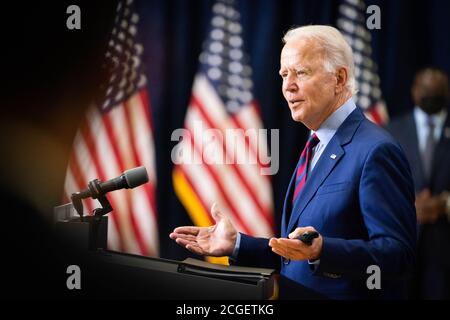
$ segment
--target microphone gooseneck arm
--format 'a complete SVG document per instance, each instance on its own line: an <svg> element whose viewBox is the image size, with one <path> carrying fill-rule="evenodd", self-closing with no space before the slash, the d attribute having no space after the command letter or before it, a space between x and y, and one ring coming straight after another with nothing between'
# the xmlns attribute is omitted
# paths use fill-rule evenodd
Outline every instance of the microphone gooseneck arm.
<svg viewBox="0 0 450 320"><path fill-rule="evenodd" d="M104 215L112 211L112 207L107 198L106 197L106 193L102 192L100 182L98 179L91 180L88 185L88 191L76 192L71 195L71 199L74 207L82 221L83 217L83 208L82 199L86 198L91 197L98 200L102 206L101 208L97 208L93 210L93 215L97 217Z"/></svg>

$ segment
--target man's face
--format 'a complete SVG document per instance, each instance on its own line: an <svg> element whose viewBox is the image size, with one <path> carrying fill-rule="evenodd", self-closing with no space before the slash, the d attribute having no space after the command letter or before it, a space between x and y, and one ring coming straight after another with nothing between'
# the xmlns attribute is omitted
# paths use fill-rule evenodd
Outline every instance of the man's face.
<svg viewBox="0 0 450 320"><path fill-rule="evenodd" d="M412 90L412 94L415 104L421 107L427 114L434 114L440 111L447 106L450 93L448 86L448 79L446 75L439 71L431 69L427 69L416 75Z"/></svg>
<svg viewBox="0 0 450 320"><path fill-rule="evenodd" d="M317 130L320 125L334 110L336 102L336 96L335 92L336 82L336 77L334 73L329 72L324 68L323 59L323 50L315 44L315 40L305 39L300 40L292 40L287 43L282 50L280 64L280 74L283 80L282 89L285 98L291 111L291 115L294 120L301 122L306 125L309 129Z"/></svg>

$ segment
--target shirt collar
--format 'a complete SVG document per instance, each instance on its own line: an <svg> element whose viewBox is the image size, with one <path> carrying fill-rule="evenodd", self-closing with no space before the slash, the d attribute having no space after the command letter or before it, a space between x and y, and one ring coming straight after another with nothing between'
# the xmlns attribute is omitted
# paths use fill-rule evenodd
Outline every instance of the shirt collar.
<svg viewBox="0 0 450 320"><path fill-rule="evenodd" d="M414 111L414 115L417 122L420 126L426 127L427 125L427 120L430 116L432 120L435 125L435 127L440 127L444 124L447 114L446 108L445 108L441 111L435 114L431 115L429 115L425 112L418 106L415 106Z"/></svg>
<svg viewBox="0 0 450 320"><path fill-rule="evenodd" d="M329 116L321 125L317 131L311 131L316 134L319 139L321 144L327 144L332 138L338 129L345 120L356 108L356 106L352 98L350 98L342 105Z"/></svg>

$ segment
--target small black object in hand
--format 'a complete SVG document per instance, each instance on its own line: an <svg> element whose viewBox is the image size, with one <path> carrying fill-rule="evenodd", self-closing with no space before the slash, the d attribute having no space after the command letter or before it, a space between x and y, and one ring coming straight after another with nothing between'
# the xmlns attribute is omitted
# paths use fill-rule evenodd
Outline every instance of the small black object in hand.
<svg viewBox="0 0 450 320"><path fill-rule="evenodd" d="M309 246L312 244L313 240L319 236L318 232L314 231L308 232L308 231L296 238L302 241L304 243Z"/></svg>

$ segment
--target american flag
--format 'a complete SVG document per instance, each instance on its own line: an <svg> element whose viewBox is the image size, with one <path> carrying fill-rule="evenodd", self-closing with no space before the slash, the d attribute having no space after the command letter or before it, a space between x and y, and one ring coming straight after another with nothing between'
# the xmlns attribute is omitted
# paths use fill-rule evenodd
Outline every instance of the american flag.
<svg viewBox="0 0 450 320"><path fill-rule="evenodd" d="M201 53L199 69L195 77L190 101L185 120L185 128L191 134L178 144L179 150L173 173L173 179L175 191L195 224L199 226L209 226L215 223L210 214L211 205L216 201L223 213L230 218L239 231L255 236L271 236L273 232L273 204L270 178L260 173L265 164L258 155L267 151L267 140L251 134L243 136L238 134L236 140L224 139L227 133L240 130L254 130L263 129L258 107L252 93L251 69L248 63L248 57L244 52L240 15L233 1L220 0L214 4L210 28ZM209 161L203 151L212 148L213 158L223 154L225 159L231 159L235 155L234 161ZM217 135L212 140L208 140L208 129L216 129ZM248 155L247 161L238 161L239 156L243 160ZM203 161L193 161L196 156Z"/></svg>
<svg viewBox="0 0 450 320"><path fill-rule="evenodd" d="M366 26L365 14L366 6L363 0L342 0L339 9L339 16L337 20L337 26L343 34L345 38L352 48L354 54L356 83L358 84L358 91L356 95L356 104L364 110L366 117L378 124L385 124L388 120L388 116L380 87L380 80L377 71L377 65L372 59L371 35Z"/></svg>
<svg viewBox="0 0 450 320"><path fill-rule="evenodd" d="M118 3L116 17L105 58L110 77L104 88L103 98L89 109L85 115L83 122L76 135L65 179L65 199L69 199L72 193L86 188L89 181L97 178L103 181L119 176L125 170L139 166L146 166L150 182L136 188L111 192L107 196L114 210L109 215L108 238L108 249L143 255L158 255L158 232L154 190L156 185L153 133L148 93L146 87L146 79L143 69L141 58L143 51L143 45L137 41L138 23L139 17L135 10L131 0ZM100 206L97 200L84 200L86 214L91 214L93 209Z"/></svg>

